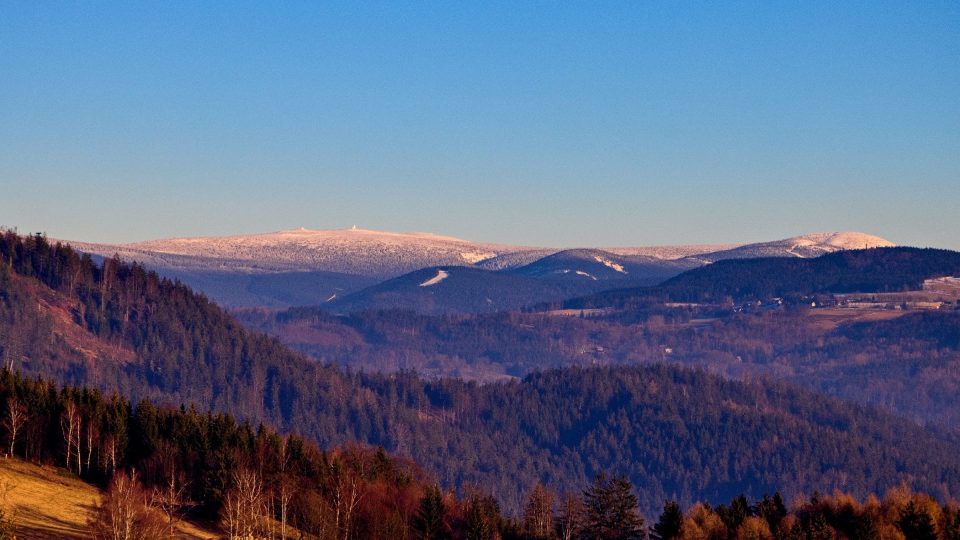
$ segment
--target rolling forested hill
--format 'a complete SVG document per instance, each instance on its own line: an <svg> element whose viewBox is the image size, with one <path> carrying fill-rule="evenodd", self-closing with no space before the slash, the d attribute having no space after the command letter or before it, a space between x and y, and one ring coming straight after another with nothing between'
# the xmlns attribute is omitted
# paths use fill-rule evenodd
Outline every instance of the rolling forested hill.
<svg viewBox="0 0 960 540"><path fill-rule="evenodd" d="M709 265L687 271L655 287L627 289L601 292L594 296L567 301L562 306L573 309L618 307L623 308L635 307L656 299L668 299L675 302L712 302L756 300L767 300L774 297L797 297L820 293L877 292L894 292L919 289L927 278L960 275L960 252L947 250L900 247L886 247L869 249L841 251L810 259L777 257L721 260Z"/></svg>
<svg viewBox="0 0 960 540"><path fill-rule="evenodd" d="M753 311L735 312L730 308L665 307L662 303L634 311L582 317L572 313L509 313L434 317L399 311L354 313L348 316L332 316L319 309L302 308L276 313L257 311L236 312L236 317L247 325L277 336L287 344L322 362L365 371L392 372L411 370L430 377L454 376L486 382L521 377L540 370L577 366L637 365L661 362L703 369L735 379L773 378L847 400L874 405L916 421L960 429L960 314L952 304L934 311L891 309L814 309L807 305L764 307Z"/></svg>

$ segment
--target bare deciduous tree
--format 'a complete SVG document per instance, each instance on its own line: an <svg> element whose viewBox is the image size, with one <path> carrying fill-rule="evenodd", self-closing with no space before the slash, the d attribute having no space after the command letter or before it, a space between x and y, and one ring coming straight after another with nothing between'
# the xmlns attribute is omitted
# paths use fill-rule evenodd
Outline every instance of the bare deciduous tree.
<svg viewBox="0 0 960 540"><path fill-rule="evenodd" d="M158 540L164 537L164 525L149 506L148 496L137 479L136 473L116 473L90 524L91 535L98 540Z"/></svg>
<svg viewBox="0 0 960 540"><path fill-rule="evenodd" d="M364 487L359 473L347 464L338 463L333 466L331 492L332 498L330 502L333 511L338 538L349 539L355 516L355 511L364 497Z"/></svg>
<svg viewBox="0 0 960 540"><path fill-rule="evenodd" d="M535 538L548 538L552 536L554 531L553 509L555 497L553 493L538 483L534 487L528 498L527 502L524 509L524 528L529 535Z"/></svg>
<svg viewBox="0 0 960 540"><path fill-rule="evenodd" d="M183 514L190 505L186 495L187 491L187 483L182 475L176 471L175 466L171 466L165 483L161 486L154 488L151 498L152 506L161 512L165 519L165 530L168 538L174 538L177 523L182 519Z"/></svg>
<svg viewBox="0 0 960 540"><path fill-rule="evenodd" d="M558 535L561 540L572 540L577 534L582 524L583 505L581 499L571 494L567 494L560 503L559 514L557 521L557 525Z"/></svg>
<svg viewBox="0 0 960 540"><path fill-rule="evenodd" d="M98 432L94 423L94 418L88 418L86 425L86 436L87 452L85 466L88 473L90 471L95 441L98 441Z"/></svg>
<svg viewBox="0 0 960 540"><path fill-rule="evenodd" d="M103 470L112 475L116 470L117 460L118 444L116 436L112 434L104 439L101 445L100 453L101 465Z"/></svg>
<svg viewBox="0 0 960 540"><path fill-rule="evenodd" d="M263 482L259 474L252 470L244 468L239 470L233 474L233 486L224 498L222 514L222 523L228 534L228 538L259 538L263 535L268 515L268 502Z"/></svg>
<svg viewBox="0 0 960 540"><path fill-rule="evenodd" d="M277 493L281 523L281 539L286 540L286 528L288 517L290 503L296 492L293 481L287 473L287 466L290 458L287 448L287 439L281 441L279 452L279 475Z"/></svg>
<svg viewBox="0 0 960 540"><path fill-rule="evenodd" d="M80 419L79 408L71 399L67 403L61 417L61 427L66 445L65 468L69 471L71 470L73 451L74 447L77 447L77 462L80 463L79 450L79 429ZM77 471L79 474L79 465Z"/></svg>
<svg viewBox="0 0 960 540"><path fill-rule="evenodd" d="M4 425L8 432L9 438L9 448L8 457L14 455L15 445L19 432L27 419L28 413L26 407L14 396L10 396L7 401L7 414L4 421Z"/></svg>

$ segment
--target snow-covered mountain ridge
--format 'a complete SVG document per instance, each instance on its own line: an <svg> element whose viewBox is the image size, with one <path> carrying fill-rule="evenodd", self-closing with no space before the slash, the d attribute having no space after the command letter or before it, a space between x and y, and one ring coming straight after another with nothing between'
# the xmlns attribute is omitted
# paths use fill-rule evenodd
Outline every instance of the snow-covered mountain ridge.
<svg viewBox="0 0 960 540"><path fill-rule="evenodd" d="M832 232L809 234L775 241L742 245L727 249L698 255L690 257L708 263L724 259L739 258L774 257L790 257L811 258L842 250L863 249L881 247L893 247L895 244L881 237L858 232Z"/></svg>
<svg viewBox="0 0 960 540"><path fill-rule="evenodd" d="M76 249L102 256L117 254L123 259L138 261L148 266L171 270L264 273L322 271L386 278L427 267L457 265L502 270L520 267L565 250L467 241L452 237L419 232L401 233L361 229L311 230L302 228L263 234L166 239L115 245L70 242ZM803 235L787 239L753 244L736 244L607 248L601 251L620 256L641 256L652 260L685 261L691 265L706 264L721 259L769 256L812 257L840 250L890 246L894 244L882 238L858 232L834 232Z"/></svg>
<svg viewBox="0 0 960 540"><path fill-rule="evenodd" d="M471 265L498 255L523 248L471 242L451 237L424 233L396 233L361 229L313 230L301 228L270 233L217 237L176 238L117 245L71 242L77 249L105 256L117 253L124 259L141 261L145 264L184 270L213 270L259 272L325 271L387 278L429 266L444 265Z"/></svg>

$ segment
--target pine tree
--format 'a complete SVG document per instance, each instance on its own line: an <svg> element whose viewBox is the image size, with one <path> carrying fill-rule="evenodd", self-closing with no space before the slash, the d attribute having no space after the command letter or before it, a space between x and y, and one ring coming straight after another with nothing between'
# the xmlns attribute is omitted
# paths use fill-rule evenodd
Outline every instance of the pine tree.
<svg viewBox="0 0 960 540"><path fill-rule="evenodd" d="M679 505L674 501L667 501L664 506L663 512L660 516L659 520L652 528L651 538L654 540L669 540L680 537L682 533L683 515Z"/></svg>
<svg viewBox="0 0 960 540"><path fill-rule="evenodd" d="M851 540L871 540L880 537L880 532L874 519L870 513L865 512L856 518L853 532L851 536Z"/></svg>
<svg viewBox="0 0 960 540"><path fill-rule="evenodd" d="M741 495L732 500L730 506L721 505L717 508L716 512L730 532L735 532L747 517L751 516L751 509L744 495Z"/></svg>
<svg viewBox="0 0 960 540"><path fill-rule="evenodd" d="M467 503L465 535L465 540L490 540L495 538L499 528L500 514L499 506L495 498L491 496L472 496Z"/></svg>
<svg viewBox="0 0 960 540"><path fill-rule="evenodd" d="M643 519L639 515L637 497L633 494L631 483L623 476L608 479L605 474L598 474L593 483L584 493L584 501L585 511L583 529L579 536L585 540L632 540L645 538Z"/></svg>
<svg viewBox="0 0 960 540"><path fill-rule="evenodd" d="M816 510L809 517L805 522L803 527L805 535L808 540L832 540L835 536L834 532L828 523L822 511ZM815 494L814 500L819 500L819 497Z"/></svg>
<svg viewBox="0 0 960 540"><path fill-rule="evenodd" d="M752 511L754 515L763 518L768 524L771 530L776 530L780 522L787 514L787 510L781 496L778 490L773 497L765 494Z"/></svg>
<svg viewBox="0 0 960 540"><path fill-rule="evenodd" d="M941 533L943 540L960 540L960 509L958 509L954 506L945 513L943 522L944 524Z"/></svg>
<svg viewBox="0 0 960 540"><path fill-rule="evenodd" d="M911 500L907 507L902 511L897 524L906 537L911 540L936 540L937 536L933 521L930 515Z"/></svg>
<svg viewBox="0 0 960 540"><path fill-rule="evenodd" d="M418 512L414 518L412 525L417 538L424 540L432 540L446 538L443 521L445 510L441 493L438 487L432 486L427 488L426 492L421 500Z"/></svg>

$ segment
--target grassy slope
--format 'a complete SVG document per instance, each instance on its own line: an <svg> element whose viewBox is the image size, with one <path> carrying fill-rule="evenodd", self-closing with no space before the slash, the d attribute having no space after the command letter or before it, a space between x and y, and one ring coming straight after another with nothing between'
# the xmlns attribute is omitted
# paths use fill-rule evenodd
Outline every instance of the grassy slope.
<svg viewBox="0 0 960 540"><path fill-rule="evenodd" d="M71 476L62 475L62 470L51 467L42 467L16 459L0 459L0 502L8 516L12 517L15 524L17 538L23 539L72 538L89 538L86 525L102 495L97 488ZM181 523L179 527L180 538L197 539L210 539L217 538L216 534L201 529L189 523Z"/></svg>

